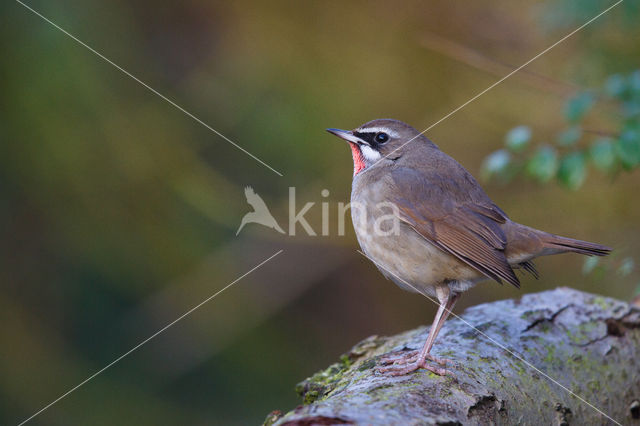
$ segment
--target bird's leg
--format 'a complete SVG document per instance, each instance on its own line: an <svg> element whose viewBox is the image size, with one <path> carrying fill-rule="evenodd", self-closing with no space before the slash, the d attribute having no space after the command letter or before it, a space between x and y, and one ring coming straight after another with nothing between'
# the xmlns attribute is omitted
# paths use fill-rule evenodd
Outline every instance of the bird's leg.
<svg viewBox="0 0 640 426"><path fill-rule="evenodd" d="M387 358L382 361L383 365L388 364L395 364L393 366L377 368L381 372L387 372L392 375L402 375L416 370L420 368L424 368L436 374L441 375L446 374L446 370L426 364L426 358L444 366L449 361L431 356L430 351L441 328L458 298L458 295L453 295L447 286L436 288L438 298L440 303L439 307L425 343L420 351L414 351L392 358ZM406 365L406 367L400 368L394 366L395 365Z"/></svg>
<svg viewBox="0 0 640 426"><path fill-rule="evenodd" d="M431 333L430 333L421 352L425 350L425 358L435 362L443 366L452 361L451 360L438 358L430 354L430 351L434 343L436 338L445 322L452 310L459 297L459 294L449 294L447 297L446 302L443 313L441 317L436 326L436 329L432 337Z"/></svg>

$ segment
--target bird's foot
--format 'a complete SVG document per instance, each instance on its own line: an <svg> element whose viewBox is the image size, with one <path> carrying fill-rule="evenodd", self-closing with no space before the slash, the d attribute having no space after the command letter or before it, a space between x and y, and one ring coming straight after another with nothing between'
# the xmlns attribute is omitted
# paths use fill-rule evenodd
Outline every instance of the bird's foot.
<svg viewBox="0 0 640 426"><path fill-rule="evenodd" d="M449 359L445 358L441 358L433 356L434 355L427 354L426 357L426 359L428 359L442 366L446 366L448 364L453 364L453 361Z"/></svg>
<svg viewBox="0 0 640 426"><path fill-rule="evenodd" d="M396 352L383 357L379 360L381 365L404 365L418 362L419 351L415 350L410 351L401 351L399 354ZM427 353L426 359L430 360L442 366L446 366L447 363L451 364L454 362L449 359L436 357Z"/></svg>
<svg viewBox="0 0 640 426"><path fill-rule="evenodd" d="M417 360L419 351L415 350L409 351L403 351L393 352L385 356L380 359L380 365L402 365L418 361Z"/></svg>
<svg viewBox="0 0 640 426"><path fill-rule="evenodd" d="M425 360L420 360L409 363L403 367L398 367L394 365L386 367L378 367L377 370L380 373L386 374L392 376L399 376L408 374L421 368L423 368L437 375L442 376L447 375L447 370L443 368L438 367L427 364Z"/></svg>

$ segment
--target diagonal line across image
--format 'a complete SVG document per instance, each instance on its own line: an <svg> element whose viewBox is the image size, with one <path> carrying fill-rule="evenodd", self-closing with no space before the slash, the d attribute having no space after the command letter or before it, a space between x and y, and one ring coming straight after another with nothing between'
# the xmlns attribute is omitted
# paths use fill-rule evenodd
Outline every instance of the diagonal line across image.
<svg viewBox="0 0 640 426"><path fill-rule="evenodd" d="M129 77L182 112L226 141L258 162L282 178L283 174L238 144L230 139L190 112L178 104L144 82L131 73L108 58L73 35L40 13L19 0L15 1L42 19L96 55Z"/></svg>
<svg viewBox="0 0 640 426"><path fill-rule="evenodd" d="M72 393L117 363L150 341L183 319L247 276L267 263L283 252L285 250L280 250L275 253L252 268L228 284L220 290L205 299L159 330L142 341L138 344L127 351L99 370L94 373L78 384L71 388L60 396L49 403L26 419L19 423L20 426L25 424L46 410Z"/></svg>
<svg viewBox="0 0 640 426"><path fill-rule="evenodd" d="M15 1L21 5L123 73L141 85L226 141L278 175L284 175L248 151L222 134L206 123L117 64L53 22L20 0ZM283 252L280 250L260 263L214 294L192 308L179 317L126 352L60 396L20 423L20 425L25 424L118 362L160 334L233 285ZM535 56L494 83L431 125L419 134L423 134L450 117L540 57L620 4L623 0L618 1ZM475 329L482 335L554 383L616 424L621 424L556 380L537 368L517 354L511 351L457 315L452 314L466 324ZM411 142L416 138L407 141L403 146ZM435 302L427 295L422 295ZM359 253L368 258L363 252Z"/></svg>
<svg viewBox="0 0 640 426"><path fill-rule="evenodd" d="M451 315L458 319L491 342L505 351L515 358L522 362L532 369L582 402L590 407L609 420L618 425L621 426L621 424L594 405L562 384L557 380L547 374L525 359L520 355L514 352L470 323L460 316L445 308L448 312ZM368 259L378 267L404 283L423 296L434 303L437 307L441 304L433 298L418 289L405 280L393 273L360 250L355 250L364 257Z"/></svg>
<svg viewBox="0 0 640 426"><path fill-rule="evenodd" d="M623 2L625 0L619 0L601 12L548 47L486 88L456 108L451 111L422 131L416 136L412 138L380 159L376 161L376 163L385 158L387 158L400 149L413 141L419 136L427 132L437 125L444 121L465 107L515 74L569 38L574 35Z"/></svg>

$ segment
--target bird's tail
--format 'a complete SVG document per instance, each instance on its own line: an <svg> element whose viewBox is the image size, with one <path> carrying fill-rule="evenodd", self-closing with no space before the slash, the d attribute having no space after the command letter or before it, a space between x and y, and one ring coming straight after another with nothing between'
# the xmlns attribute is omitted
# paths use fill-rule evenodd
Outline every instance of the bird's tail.
<svg viewBox="0 0 640 426"><path fill-rule="evenodd" d="M605 245L564 237L551 234L545 233L541 238L544 249L544 254L551 254L569 252L573 252L590 256L604 256L609 254L613 250Z"/></svg>

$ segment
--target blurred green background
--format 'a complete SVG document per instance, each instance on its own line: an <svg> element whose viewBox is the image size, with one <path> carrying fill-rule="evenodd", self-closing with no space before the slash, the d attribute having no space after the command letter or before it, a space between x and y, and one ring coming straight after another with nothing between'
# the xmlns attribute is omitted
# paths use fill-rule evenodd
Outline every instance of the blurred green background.
<svg viewBox="0 0 640 426"><path fill-rule="evenodd" d="M278 176L119 71L16 2L1 5L0 154L1 284L0 299L0 424L20 422L277 251L285 252L35 418L33 424L61 425L76 424L257 424L273 409L288 410L299 403L293 385L336 359L358 341L372 334L389 334L430 322L436 308L428 300L399 290L358 253L350 222L345 236L336 235L337 202L349 200L352 165L348 147L323 131L327 127L353 128L373 118L396 117L422 130L611 4L603 1L419 2L266 2L34 1L28 4L282 173ZM563 107L576 91L601 85L611 73L630 73L639 66L638 1L627 0L619 6L426 134L477 176L484 157L502 146L506 131L525 122L539 139L550 139L564 126ZM515 220L556 233L606 243L634 259L640 250L640 208L638 171L609 176L592 172L579 191L523 179L485 184L489 195ZM564 285L629 301L640 278L634 273L583 276L580 256L540 259L541 280L524 279L522 290L487 282L464 295L458 308ZM320 201L331 203L331 236L307 237L301 227L294 238L251 224L235 237L241 217L249 210L242 188L251 184L286 229L288 187L295 186L298 204L316 202L307 217L318 233L321 227ZM610 130L616 116L604 105L590 112L593 127Z"/></svg>

